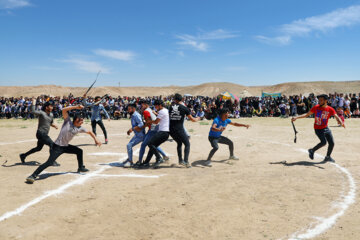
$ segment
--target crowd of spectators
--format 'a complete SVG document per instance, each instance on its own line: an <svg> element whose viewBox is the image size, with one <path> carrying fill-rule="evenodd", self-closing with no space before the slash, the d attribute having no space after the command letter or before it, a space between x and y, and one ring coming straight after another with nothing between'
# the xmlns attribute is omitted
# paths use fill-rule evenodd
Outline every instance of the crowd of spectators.
<svg viewBox="0 0 360 240"><path fill-rule="evenodd" d="M230 117L234 118L251 117L286 117L298 115L308 112L312 107L318 103L316 96L313 94L306 96L301 95L274 97L269 96L265 97L248 97L242 98L239 102L235 100L225 100L218 97L196 96L190 96L184 97L184 103L191 111L193 116L209 119L216 117L218 111L223 108L230 109ZM21 118L26 119L34 117L30 109L32 98L26 97L9 97L11 98L0 97L0 118ZM329 104L341 115L348 118L353 117L360 117L359 106L360 108L360 94L343 94L335 93L329 95ZM128 118L127 105L134 103L140 103L141 97L119 97L105 96L103 103L104 107L112 119ZM41 109L43 104L47 101L53 101L53 114L55 118L60 118L62 114L62 108L71 105L82 104L83 97L74 97L71 93L69 96L59 97L51 97L43 95L36 98L37 102L36 109ZM153 103L156 99L162 99L166 106L170 106L172 102L172 96L163 97L161 96L143 98ZM84 108L83 114L86 119L91 117L91 108ZM93 102L95 98L89 97L87 102Z"/></svg>

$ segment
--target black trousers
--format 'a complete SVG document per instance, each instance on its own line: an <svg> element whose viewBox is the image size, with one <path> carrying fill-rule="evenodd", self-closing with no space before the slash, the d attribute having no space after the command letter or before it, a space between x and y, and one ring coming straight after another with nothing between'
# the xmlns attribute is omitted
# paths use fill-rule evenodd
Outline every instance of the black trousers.
<svg viewBox="0 0 360 240"><path fill-rule="evenodd" d="M57 158L64 153L71 154L77 154L78 168L82 168L83 166L83 150L79 148L76 146L71 145L65 146L61 146L54 144L53 147L50 152L50 155L47 161L38 167L32 175L32 176L36 177L44 170L48 167L53 165Z"/></svg>
<svg viewBox="0 0 360 240"><path fill-rule="evenodd" d="M177 151L179 163L183 161L187 163L189 158L190 148L190 143L189 138L186 133L184 129L183 128L178 130L172 129L170 129L170 136L176 141L177 145ZM185 147L184 152L184 160L182 157L182 145L183 143Z"/></svg>
<svg viewBox="0 0 360 240"><path fill-rule="evenodd" d="M169 137L169 132L159 131L150 139L148 143L149 151L145 161L144 162L145 164L149 163L153 155L155 154L156 158L156 162L157 161L162 157L157 149L158 145L159 146L166 141Z"/></svg>
<svg viewBox="0 0 360 240"><path fill-rule="evenodd" d="M107 139L107 133L104 125L102 121L103 120L95 121L97 120L93 120L91 121L92 129L93 132L96 136L96 124L98 124L102 130L104 135L105 139Z"/></svg>
<svg viewBox="0 0 360 240"><path fill-rule="evenodd" d="M37 146L28 151L29 152L24 153L25 157L36 152L41 151L44 145L48 145L50 147L50 151L53 146L54 142L52 140L47 134L43 132L38 130L36 134L37 140L38 138Z"/></svg>
<svg viewBox="0 0 360 240"><path fill-rule="evenodd" d="M331 157L330 156L333 150L335 144L331 130L328 127L324 129L315 129L315 132L319 139L320 139L320 143L316 145L313 149L314 152L323 147L328 143L328 148L326 157L327 156Z"/></svg>
<svg viewBox="0 0 360 240"><path fill-rule="evenodd" d="M223 136L221 136L218 138L213 137L209 136L209 140L213 149L210 152L207 160L211 160L211 159L215 153L219 148L218 144L225 144L229 146L230 154L230 156L233 156L234 154L234 147L233 142L229 139Z"/></svg>

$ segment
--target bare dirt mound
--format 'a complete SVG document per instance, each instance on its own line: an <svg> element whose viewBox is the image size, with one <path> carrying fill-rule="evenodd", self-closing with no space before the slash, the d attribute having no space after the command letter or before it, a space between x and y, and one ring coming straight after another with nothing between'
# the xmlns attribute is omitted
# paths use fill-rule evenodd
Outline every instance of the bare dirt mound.
<svg viewBox="0 0 360 240"><path fill-rule="evenodd" d="M224 91L228 91L236 95L240 95L241 97L250 96L260 96L262 92L280 92L286 95L302 94L307 95L310 93L320 94L321 93L340 92L345 93L360 93L360 81L328 82L323 82L301 82L285 83L269 86L245 86L233 83L215 82L217 83L207 83L199 85L187 86L146 87L120 87L102 86L93 88L89 94L93 96L98 95L110 94L112 96L164 96L176 93L209 96L215 96ZM0 96L10 97L29 96L27 97L42 95L42 94L54 96L65 96L71 93L76 96L82 96L88 88L81 87L68 87L53 85L40 85L38 86L0 86Z"/></svg>

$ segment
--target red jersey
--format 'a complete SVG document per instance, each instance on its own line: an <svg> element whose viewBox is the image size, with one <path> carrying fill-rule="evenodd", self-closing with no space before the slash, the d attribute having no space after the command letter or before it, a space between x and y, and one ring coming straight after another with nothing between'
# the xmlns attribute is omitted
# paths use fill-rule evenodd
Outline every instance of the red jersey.
<svg viewBox="0 0 360 240"><path fill-rule="evenodd" d="M327 127L328 125L328 121L330 117L335 115L336 113L334 109L332 107L328 106L324 107L320 107L320 105L315 105L311 110L312 114L313 112L315 116L315 120L314 127L316 129L323 129Z"/></svg>

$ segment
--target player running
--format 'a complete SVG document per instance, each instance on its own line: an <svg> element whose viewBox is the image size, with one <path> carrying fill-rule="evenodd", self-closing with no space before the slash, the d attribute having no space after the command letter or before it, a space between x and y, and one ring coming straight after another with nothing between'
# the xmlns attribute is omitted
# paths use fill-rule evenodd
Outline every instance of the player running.
<svg viewBox="0 0 360 240"><path fill-rule="evenodd" d="M179 165L183 165L187 167L191 167L191 166L188 160L190 151L190 144L189 137L186 133L184 126L184 122L185 116L189 118L192 122L196 122L200 120L200 118L196 118L192 117L191 112L187 107L182 104L182 95L176 93L174 97L175 104L171 105L169 110L170 124L170 134L172 138L176 141L177 145L177 149ZM184 159L182 156L182 147L183 143L185 147L184 152Z"/></svg>
<svg viewBox="0 0 360 240"><path fill-rule="evenodd" d="M96 96L94 100L96 101L93 103L88 103L86 100L86 94L84 94L83 97L83 105L86 107L90 106L92 110L91 119L92 130L96 137L96 125L99 125L103 132L105 139L105 144L107 144L108 143L107 132L104 125L102 121L102 118L100 113L102 110L105 114L108 121L110 121L110 117L109 115L102 104L102 100L100 96Z"/></svg>
<svg viewBox="0 0 360 240"><path fill-rule="evenodd" d="M328 148L326 156L324 160L325 161L335 162L333 158L331 158L331 154L333 150L334 146L334 141L333 136L331 131L328 127L328 121L331 116L334 116L337 121L341 126L345 128L345 124L336 113L334 109L327 105L328 101L328 96L324 94L317 96L318 100L319 100L319 104L314 106L309 112L300 116L291 118L294 123L297 119L306 118L314 114L315 116L315 121L314 126L315 132L319 139L320 139L320 143L313 148L308 150L310 159L314 159L314 153L319 149L323 147L328 143Z"/></svg>
<svg viewBox="0 0 360 240"><path fill-rule="evenodd" d="M26 179L26 182L32 184L40 173L48 167L52 165L57 158L64 153L71 154L76 154L78 163L78 173L88 171L83 164L83 150L76 146L68 144L77 133L86 133L90 135L94 140L96 145L101 146L101 142L97 139L93 132L87 130L81 126L83 123L83 118L79 115L76 114L73 118L72 122L69 116L68 111L79 109L79 110L83 109L83 106L79 105L77 106L70 106L63 109L62 112L64 120L60 133L52 148L51 147L50 155L47 161L36 169L35 172Z"/></svg>
<svg viewBox="0 0 360 240"><path fill-rule="evenodd" d="M50 126L56 128L54 129L58 129L57 124L56 126L53 122L53 118L54 118L52 113L53 107L53 103L51 102L45 102L43 106L42 110L36 110L35 107L36 103L36 99L32 100L31 110L34 115L39 117L38 124L38 128L36 134L37 140L38 138L37 146L34 148L25 153L20 154L20 158L22 163L26 163L25 162L26 157L33 153L41 151L44 145L48 145L51 151L51 149L54 143L50 137L48 135L50 130ZM54 161L53 166L61 166L55 161Z"/></svg>
<svg viewBox="0 0 360 240"><path fill-rule="evenodd" d="M228 117L229 117L228 110L224 108L220 110L219 116L216 117L213 122L209 133L209 137L208 138L210 142L213 149L210 152L208 156L207 161L205 161L205 165L210 167L212 166L211 161L212 158L215 153L219 148L218 144L225 144L229 146L230 154L230 155L229 159L234 160L238 160L240 159L235 156L234 155L234 146L232 141L226 137L222 136L223 130L224 132L228 124L238 127L246 127L247 129L251 126L250 125L235 123L232 122Z"/></svg>

